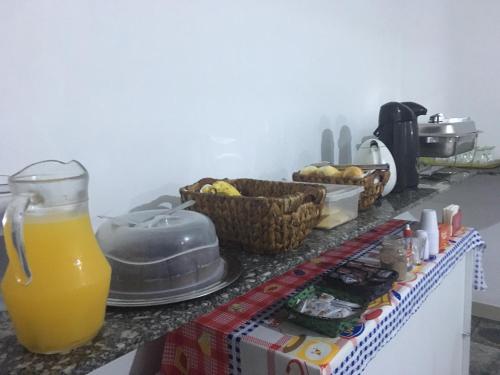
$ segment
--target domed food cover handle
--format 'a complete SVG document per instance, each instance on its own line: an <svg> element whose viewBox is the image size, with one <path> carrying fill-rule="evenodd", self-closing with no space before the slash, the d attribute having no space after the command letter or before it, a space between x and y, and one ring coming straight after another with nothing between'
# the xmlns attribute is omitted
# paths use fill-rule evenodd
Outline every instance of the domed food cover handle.
<svg viewBox="0 0 500 375"><path fill-rule="evenodd" d="M20 196L14 197L8 206L3 219L3 223L5 240L11 243L12 247L15 251L13 254L9 252L9 260L12 264L14 266L16 279L17 282L26 286L30 284L32 279L32 274L26 256L24 238L24 219L26 210L30 203L30 196L22 195Z"/></svg>

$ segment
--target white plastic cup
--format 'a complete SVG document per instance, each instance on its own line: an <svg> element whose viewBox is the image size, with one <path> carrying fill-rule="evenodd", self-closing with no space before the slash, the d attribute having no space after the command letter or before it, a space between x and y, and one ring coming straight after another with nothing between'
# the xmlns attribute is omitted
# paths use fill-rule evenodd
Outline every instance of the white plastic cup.
<svg viewBox="0 0 500 375"><path fill-rule="evenodd" d="M423 209L421 215L420 225L421 223L421 229L426 231L427 232L438 229L437 214L435 210L431 209Z"/></svg>
<svg viewBox="0 0 500 375"><path fill-rule="evenodd" d="M428 236L429 254L429 259L431 260L435 259L439 252L439 232L437 231L433 231L431 232L427 232Z"/></svg>
<svg viewBox="0 0 500 375"><path fill-rule="evenodd" d="M419 255L420 259L425 261L429 260L429 255L428 236L426 231L424 230L416 230L415 233L416 238L415 239L416 247L416 251Z"/></svg>
<svg viewBox="0 0 500 375"><path fill-rule="evenodd" d="M420 223L421 229L427 233L428 240L429 254L429 259L434 259L439 252L439 232L437 218L437 214L435 210L431 209L422 210Z"/></svg>

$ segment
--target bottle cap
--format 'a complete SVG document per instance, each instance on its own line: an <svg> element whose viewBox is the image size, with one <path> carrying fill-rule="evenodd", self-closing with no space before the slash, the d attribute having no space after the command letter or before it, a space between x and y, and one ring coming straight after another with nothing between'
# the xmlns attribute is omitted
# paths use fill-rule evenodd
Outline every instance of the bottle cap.
<svg viewBox="0 0 500 375"><path fill-rule="evenodd" d="M406 239L406 237L411 237L412 235L412 231L409 224L406 224L406 225L403 231L403 235Z"/></svg>

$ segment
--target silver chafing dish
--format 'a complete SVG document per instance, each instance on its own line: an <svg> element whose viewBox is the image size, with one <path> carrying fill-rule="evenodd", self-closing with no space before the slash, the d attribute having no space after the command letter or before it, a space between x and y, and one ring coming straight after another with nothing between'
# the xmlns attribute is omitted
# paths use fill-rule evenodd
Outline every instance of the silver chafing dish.
<svg viewBox="0 0 500 375"><path fill-rule="evenodd" d="M468 117L464 118L446 118L442 113L431 116L428 123L419 123L419 132L420 156L446 158L470 151L474 149L479 131L476 129L475 122Z"/></svg>

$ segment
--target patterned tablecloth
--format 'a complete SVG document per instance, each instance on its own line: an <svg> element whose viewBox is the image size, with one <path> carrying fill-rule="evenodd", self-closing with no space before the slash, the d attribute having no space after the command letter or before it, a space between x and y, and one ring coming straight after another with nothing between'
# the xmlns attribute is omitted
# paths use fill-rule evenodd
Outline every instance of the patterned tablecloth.
<svg viewBox="0 0 500 375"><path fill-rule="evenodd" d="M306 374L359 374L382 347L394 337L407 321L419 308L428 296L467 251L475 250L474 288L479 290L486 289L482 265L482 254L486 246L475 229L466 229L459 236L453 237L448 248L433 261L427 262L415 268L404 281L395 283L391 292L373 301L362 315L358 325L336 338L329 338L295 325L286 320L287 314L282 308L286 299L339 264L354 259L371 264L378 263L378 248L384 235L400 233L407 221L392 220L311 260L263 284L170 333L167 337L162 362L162 371L166 374Z"/></svg>

